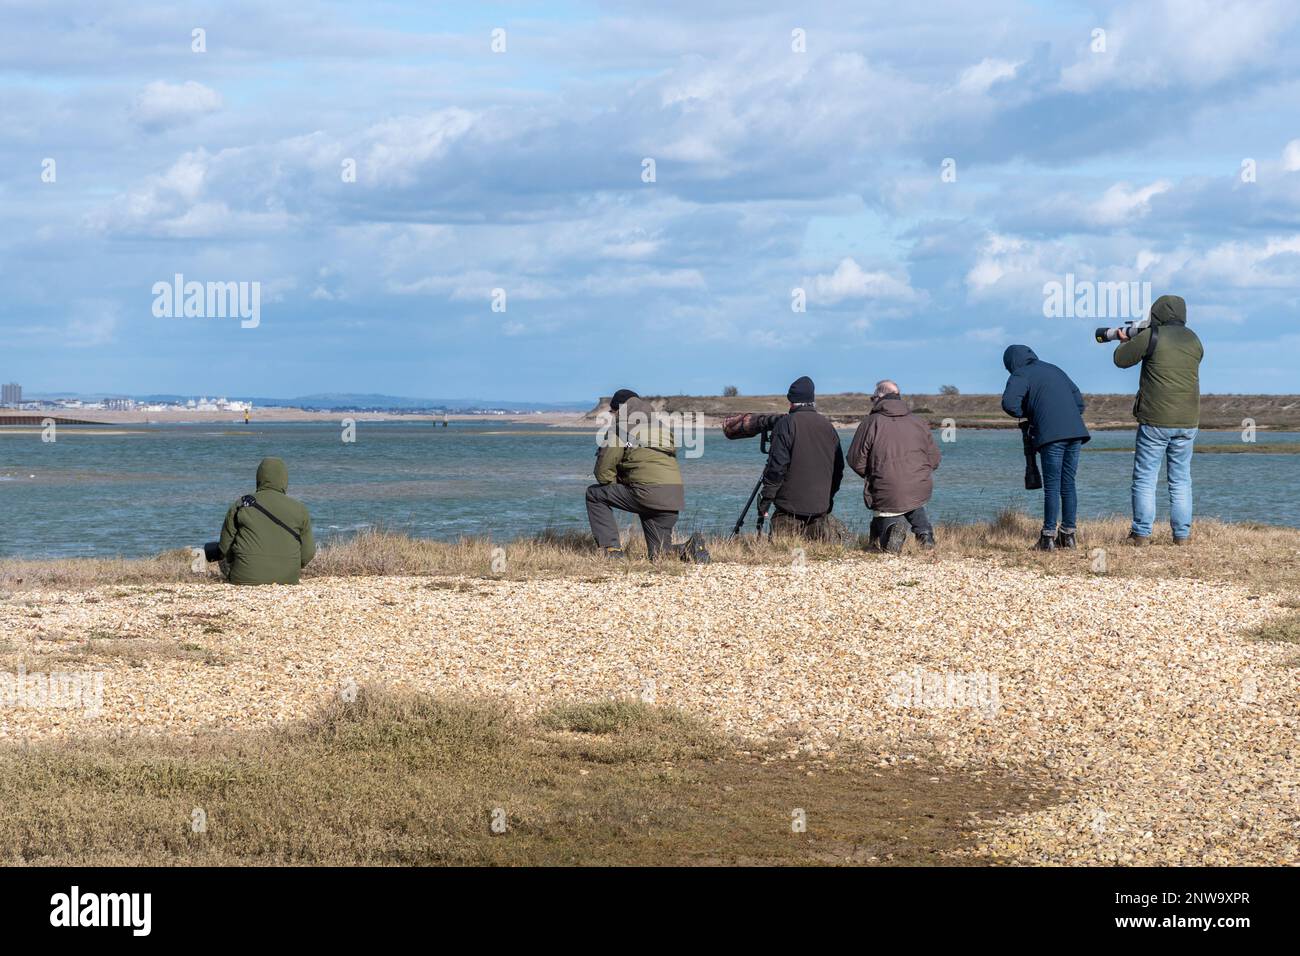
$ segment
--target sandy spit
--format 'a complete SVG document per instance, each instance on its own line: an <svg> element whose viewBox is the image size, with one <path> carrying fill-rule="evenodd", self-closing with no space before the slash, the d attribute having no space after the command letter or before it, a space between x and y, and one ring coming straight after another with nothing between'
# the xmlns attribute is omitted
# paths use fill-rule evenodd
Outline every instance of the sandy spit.
<svg viewBox="0 0 1300 956"><path fill-rule="evenodd" d="M608 580L455 581L408 577L311 579L297 588L234 589L213 583L27 592L0 600L0 672L103 671L103 712L25 705L0 697L0 740L23 741L88 734L181 733L264 725L305 715L327 696L368 681L435 692L500 696L525 712L559 700L631 695L680 707L731 731L755 737L794 736L806 750L833 751L847 741L868 746L883 766L921 752L972 771L1001 765L1047 776L1067 793L1063 803L1015 817L987 832L974 853L1001 861L1080 863L1280 864L1300 862L1300 670L1295 647L1251 641L1240 633L1279 612L1274 599L1237 586L1181 580L1139 583L1084 576L1051 576L966 561L880 556L788 567L710 566L681 577L613 572ZM135 641L163 652L130 658L84 654L86 642L121 648Z"/></svg>

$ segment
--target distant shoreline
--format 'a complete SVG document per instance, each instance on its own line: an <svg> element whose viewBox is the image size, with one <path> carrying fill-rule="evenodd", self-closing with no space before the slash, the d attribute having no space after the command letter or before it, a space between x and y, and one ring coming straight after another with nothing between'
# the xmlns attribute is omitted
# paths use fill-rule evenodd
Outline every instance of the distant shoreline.
<svg viewBox="0 0 1300 956"><path fill-rule="evenodd" d="M545 413L491 414L449 413L445 416L439 413L414 413L367 411L323 411L284 407L267 407L252 409L248 424L337 421L348 418L358 421L389 421L419 423L439 423L445 418L450 421L525 422L540 424L570 424L582 420L582 413ZM95 424L124 425L165 424L219 424L244 425L243 412L222 411L170 410L159 411L61 408L36 412L30 411L0 410L0 426L5 426L7 417L29 419L33 416L90 420Z"/></svg>
<svg viewBox="0 0 1300 956"><path fill-rule="evenodd" d="M435 425L443 421L593 427L609 399L603 397L586 412L494 413L413 413L397 411L311 410L289 407L254 407L247 424L337 422L350 418L358 422L392 422ZM1208 394L1201 397L1201 430L1242 430L1251 422L1257 431L1300 431L1300 395L1260 395ZM96 425L217 424L244 427L243 412L172 409L162 411L65 408L39 412L0 409L0 435L22 426L33 427L32 416L89 420ZM966 429L1014 429L1014 422L1000 410L1000 394L943 395L903 394L915 413L935 429L951 425ZM718 428L726 416L745 412L784 413L788 406L783 395L741 396L645 396L661 412L699 415L704 428ZM1085 394L1087 427L1093 431L1130 430L1137 426L1131 414L1133 394ZM853 427L871 411L871 397L863 392L819 395L817 407L840 427ZM5 420L22 418L21 426Z"/></svg>

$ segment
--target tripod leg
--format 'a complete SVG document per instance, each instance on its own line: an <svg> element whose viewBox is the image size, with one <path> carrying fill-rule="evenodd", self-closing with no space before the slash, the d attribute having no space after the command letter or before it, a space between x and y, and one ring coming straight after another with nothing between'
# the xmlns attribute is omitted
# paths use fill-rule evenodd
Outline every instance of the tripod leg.
<svg viewBox="0 0 1300 956"><path fill-rule="evenodd" d="M733 528L732 536L739 536L743 523L761 488L762 484L762 478L760 477L749 497L744 507Z"/></svg>

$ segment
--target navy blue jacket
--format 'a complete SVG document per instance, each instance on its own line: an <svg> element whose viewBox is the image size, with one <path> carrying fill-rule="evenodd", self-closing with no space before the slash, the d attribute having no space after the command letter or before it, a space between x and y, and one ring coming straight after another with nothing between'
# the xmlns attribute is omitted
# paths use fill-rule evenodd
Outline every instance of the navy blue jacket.
<svg viewBox="0 0 1300 956"><path fill-rule="evenodd" d="M1063 370L1052 364L1041 361L1028 346L1012 345L1004 352L1004 365L1010 374L1001 402L1002 408L1008 415L1017 418L1027 418L1031 424L1030 437L1036 450L1051 442L1074 439L1091 440L1082 417L1085 404L1078 388Z"/></svg>

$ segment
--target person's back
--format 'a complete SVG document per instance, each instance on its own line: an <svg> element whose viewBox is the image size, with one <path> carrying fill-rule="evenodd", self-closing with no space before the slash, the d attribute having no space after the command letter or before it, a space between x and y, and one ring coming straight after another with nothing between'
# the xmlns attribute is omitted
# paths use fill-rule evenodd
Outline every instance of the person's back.
<svg viewBox="0 0 1300 956"><path fill-rule="evenodd" d="M219 545L224 564L228 567L227 579L233 584L295 584L299 582L300 572L314 557L315 549L309 512L303 504L287 495L287 468L280 458L265 458L257 469L257 489L254 495L242 498L230 508L224 521Z"/></svg>
<svg viewBox="0 0 1300 956"><path fill-rule="evenodd" d="M859 426L850 445L847 460L848 466L865 479L863 491L864 503L873 513L870 529L870 543L893 553L901 553L908 525L923 548L934 548L934 533L924 506L930 499L933 489L932 473L940 465L941 455L927 424L914 416L892 380L883 380L876 385L871 411Z"/></svg>
<svg viewBox="0 0 1300 956"><path fill-rule="evenodd" d="M1082 418L1084 406L1083 398L1076 385L1064 371L1057 366L1040 360L1029 346L1013 345L1004 352L1004 366L1010 375L1002 400L1002 410L1013 417L1029 419L1031 426L1030 435L1036 449L1052 442L1074 439L1088 440L1089 434Z"/></svg>
<svg viewBox="0 0 1300 956"><path fill-rule="evenodd" d="M638 503L647 508L662 511L681 511L684 507L684 490L671 420L658 414L652 404L634 395L621 405L623 427L613 429L607 446L598 458L595 474L597 481L603 484L617 482L632 488Z"/></svg>
<svg viewBox="0 0 1300 956"><path fill-rule="evenodd" d="M1141 424L1161 428L1195 428L1199 426L1199 367L1205 352L1198 336L1186 326L1186 302L1178 296L1162 296L1151 306L1149 326L1118 347L1113 355L1116 366L1126 368L1142 362L1139 386L1133 409L1134 416Z"/></svg>
<svg viewBox="0 0 1300 956"><path fill-rule="evenodd" d="M805 376L793 383L786 397L791 404L789 413L779 419L773 430L770 450L760 500L760 513L766 514L770 505L774 505L778 512L803 518L823 515L830 512L842 479L844 460L838 433L831 422L815 409L815 389L812 380Z"/></svg>
<svg viewBox="0 0 1300 956"><path fill-rule="evenodd" d="M933 490L932 472L938 467L940 455L928 425L915 417L898 392L874 399L872 410L859 428L850 447L848 462L853 470L864 477L864 504L873 510L904 514L922 506L929 501Z"/></svg>
<svg viewBox="0 0 1300 956"><path fill-rule="evenodd" d="M1166 465L1170 507L1170 521L1174 544L1185 544L1190 537L1193 514L1192 457L1199 426L1199 368L1204 352L1198 336L1186 327L1186 302L1177 295L1162 295L1151 305L1149 325L1131 337L1124 333L1114 355L1114 364L1122 369L1141 363L1140 383L1132 412L1138 421L1131 492L1133 519L1128 542L1140 546L1149 543L1156 514L1155 494L1161 465Z"/></svg>
<svg viewBox="0 0 1300 956"><path fill-rule="evenodd" d="M1081 446L1091 439L1082 417L1086 402L1077 386L1063 370L1053 364L1041 361L1029 347L1017 344L1006 348L1003 359L1005 368L1010 374L1000 405L1009 416L1028 419L1031 444L1041 460L1044 497L1044 523L1036 548L1051 551L1057 547L1074 548L1076 544L1077 491L1075 482Z"/></svg>

